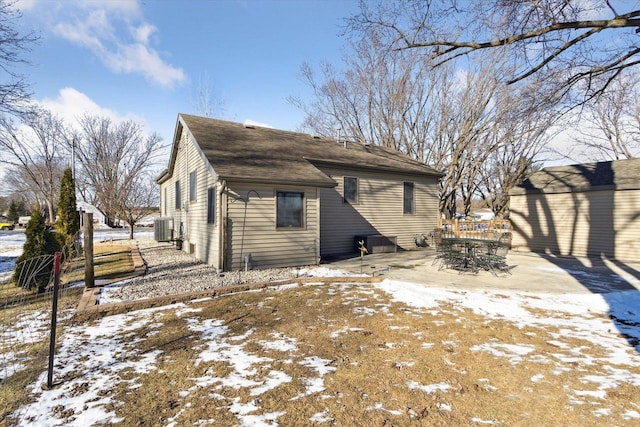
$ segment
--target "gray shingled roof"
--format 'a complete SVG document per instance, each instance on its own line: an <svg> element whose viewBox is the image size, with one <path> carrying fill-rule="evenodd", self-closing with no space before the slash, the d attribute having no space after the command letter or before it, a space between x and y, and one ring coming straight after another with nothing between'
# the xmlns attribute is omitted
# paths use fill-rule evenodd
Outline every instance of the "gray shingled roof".
<svg viewBox="0 0 640 427"><path fill-rule="evenodd" d="M640 159L630 159L613 161L550 167L545 168L533 174L521 184L510 191L510 195L516 195L542 193L559 193L594 190L625 189L640 189Z"/></svg>
<svg viewBox="0 0 640 427"><path fill-rule="evenodd" d="M441 177L442 173L395 151L381 147L350 142L347 148L330 138L319 138L306 134L259 127L250 128L238 123L182 114L178 118L178 127L183 125L193 136L214 170L221 179L257 182L284 183L296 183L326 187L331 187L337 184L314 165L321 164L334 164L348 167L426 176ZM169 170L162 175L159 180L171 172L174 165L170 164ZM179 138L178 131L175 138Z"/></svg>

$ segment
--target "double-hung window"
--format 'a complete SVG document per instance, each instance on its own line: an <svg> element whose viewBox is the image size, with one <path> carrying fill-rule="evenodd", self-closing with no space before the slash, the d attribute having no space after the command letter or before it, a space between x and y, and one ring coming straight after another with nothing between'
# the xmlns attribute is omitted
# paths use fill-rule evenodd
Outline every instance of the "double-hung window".
<svg viewBox="0 0 640 427"><path fill-rule="evenodd" d="M189 201L191 202L196 201L197 188L196 185L196 173L197 172L193 171L189 173Z"/></svg>
<svg viewBox="0 0 640 427"><path fill-rule="evenodd" d="M415 210L414 195L414 182L403 182L403 214L414 214Z"/></svg>
<svg viewBox="0 0 640 427"><path fill-rule="evenodd" d="M304 192L277 191L276 196L276 228L302 228L304 225Z"/></svg>
<svg viewBox="0 0 640 427"><path fill-rule="evenodd" d="M358 179L354 177L344 177L343 181L344 187L344 191L343 202L351 204L358 204Z"/></svg>
<svg viewBox="0 0 640 427"><path fill-rule="evenodd" d="M175 209L177 210L181 209L181 190L180 181L178 180L176 181L175 182Z"/></svg>
<svg viewBox="0 0 640 427"><path fill-rule="evenodd" d="M208 188L207 197L207 224L215 224L216 220L216 191L215 187Z"/></svg>

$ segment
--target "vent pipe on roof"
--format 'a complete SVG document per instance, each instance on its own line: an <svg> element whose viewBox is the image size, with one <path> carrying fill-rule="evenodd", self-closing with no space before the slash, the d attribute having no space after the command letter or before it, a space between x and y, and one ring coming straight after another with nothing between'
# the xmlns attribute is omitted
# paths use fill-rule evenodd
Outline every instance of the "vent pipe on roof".
<svg viewBox="0 0 640 427"><path fill-rule="evenodd" d="M337 142L340 143L341 143L341 127L338 127L337 130L338 133L337 138ZM346 137L343 143L346 150L348 147L348 143Z"/></svg>

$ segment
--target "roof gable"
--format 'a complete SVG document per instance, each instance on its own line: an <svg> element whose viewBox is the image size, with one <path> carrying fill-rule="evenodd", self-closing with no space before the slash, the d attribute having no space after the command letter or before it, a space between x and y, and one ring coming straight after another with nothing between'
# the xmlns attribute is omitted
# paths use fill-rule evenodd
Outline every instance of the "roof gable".
<svg viewBox="0 0 640 427"><path fill-rule="evenodd" d="M564 166L547 167L533 174L521 184L510 191L510 195L532 194L539 193L561 193L578 191L640 189L640 159L622 160L580 164Z"/></svg>
<svg viewBox="0 0 640 427"><path fill-rule="evenodd" d="M349 168L359 168L407 174L424 175L438 177L443 176L440 172L394 151L381 147L350 142L346 148L332 139L315 137L306 134L259 127L247 127L238 123L180 114L174 138L174 148L168 169L158 178L159 182L170 175L175 161L175 147L179 141L182 127L191 134L220 179L243 181L281 183L292 183L326 187L331 187L337 184L314 165L318 164L332 164Z"/></svg>

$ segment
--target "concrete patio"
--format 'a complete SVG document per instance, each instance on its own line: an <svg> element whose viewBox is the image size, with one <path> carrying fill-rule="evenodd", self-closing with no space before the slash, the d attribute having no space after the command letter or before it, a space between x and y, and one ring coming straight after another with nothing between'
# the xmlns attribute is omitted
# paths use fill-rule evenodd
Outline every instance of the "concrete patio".
<svg viewBox="0 0 640 427"><path fill-rule="evenodd" d="M488 271L481 271L477 274L465 273L443 268L438 263L434 264L435 251L431 249L365 255L362 265L362 273L398 280L424 284L426 286L468 289L514 290L538 292L567 293L603 293L628 290L640 290L640 262L622 262L603 259L560 257L535 253L510 251L507 256L507 265L512 266L511 274L501 274L497 276ZM331 262L325 265L357 273L361 272L360 256Z"/></svg>

